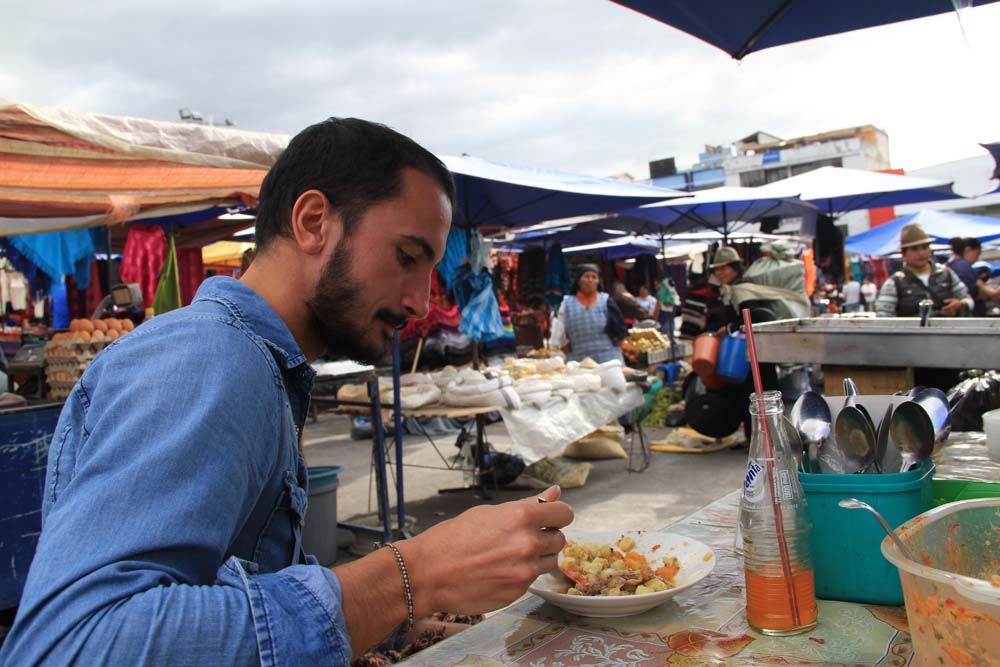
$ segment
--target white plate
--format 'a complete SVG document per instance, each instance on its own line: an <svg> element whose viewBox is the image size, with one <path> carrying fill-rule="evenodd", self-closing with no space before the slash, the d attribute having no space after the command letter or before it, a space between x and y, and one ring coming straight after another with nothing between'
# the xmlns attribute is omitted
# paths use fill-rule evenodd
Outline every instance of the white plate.
<svg viewBox="0 0 1000 667"><path fill-rule="evenodd" d="M671 556L678 558L680 569L675 579L676 587L663 591L637 595L615 596L587 596L569 595L564 592L573 583L559 571L539 576L529 588L530 592L565 610L581 616L604 618L628 616L644 612L663 603L675 595L689 588L709 574L715 566L715 556L710 548L694 539L674 534L643 531L607 532L584 532L568 530L565 533L568 541L613 544L624 535L632 537L637 544L633 550L646 555L650 560ZM659 549L652 551L654 545L660 545Z"/></svg>

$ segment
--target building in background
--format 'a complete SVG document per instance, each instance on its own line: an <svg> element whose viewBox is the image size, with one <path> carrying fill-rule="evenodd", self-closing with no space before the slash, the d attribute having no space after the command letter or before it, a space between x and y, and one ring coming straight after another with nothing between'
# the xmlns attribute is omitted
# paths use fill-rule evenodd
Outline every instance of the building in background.
<svg viewBox="0 0 1000 667"><path fill-rule="evenodd" d="M724 162L727 186L756 187L828 166L874 171L890 170L889 141L885 132L869 124L857 127L845 128L786 140L760 131L734 142L732 154ZM836 222L848 235L867 230L873 222L884 222L892 218L892 212L873 210L851 212L838 217ZM779 227L776 231L795 231Z"/></svg>
<svg viewBox="0 0 1000 667"><path fill-rule="evenodd" d="M789 139L785 139L760 131L734 142L729 146L705 146L705 151L699 154L699 162L688 169L678 169L672 157L649 162L650 184L680 190L693 191L722 186L756 187L826 166L882 171L890 169L889 142L885 132L870 124ZM868 229L873 222L877 224L893 218L893 211L876 209L871 211L856 211L837 217L837 225L843 227L846 234L853 234ZM799 219L789 219L776 228L767 230L781 233L798 232Z"/></svg>
<svg viewBox="0 0 1000 667"><path fill-rule="evenodd" d="M706 145L704 151L699 154L699 162L687 169L678 170L673 157L657 160L649 163L650 177L649 183L655 186L690 192L722 186L726 184L726 174L724 166L725 158L731 155L731 148L727 147Z"/></svg>

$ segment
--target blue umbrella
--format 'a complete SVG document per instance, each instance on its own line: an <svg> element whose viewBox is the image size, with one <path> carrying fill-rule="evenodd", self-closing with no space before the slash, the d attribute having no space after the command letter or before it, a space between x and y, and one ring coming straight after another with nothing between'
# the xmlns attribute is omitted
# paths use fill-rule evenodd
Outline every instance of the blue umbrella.
<svg viewBox="0 0 1000 667"><path fill-rule="evenodd" d="M613 0L617 3L686 32L726 52L738 60L752 52L799 41L944 13L956 9L953 0ZM967 0L969 6L988 4L997 0Z"/></svg>
<svg viewBox="0 0 1000 667"><path fill-rule="evenodd" d="M829 215L864 209L960 198L953 190L950 182L933 179L864 170L827 166L767 184L755 189L762 193L778 197L796 196L814 205Z"/></svg>
<svg viewBox="0 0 1000 667"><path fill-rule="evenodd" d="M614 211L675 197L687 197L689 193L646 185L562 171L491 161L464 155L441 157L455 178L458 199L452 223L467 228L482 226L520 227L544 221Z"/></svg>
<svg viewBox="0 0 1000 667"><path fill-rule="evenodd" d="M845 245L845 252L864 255L883 256L899 251L899 236L902 226L912 222L919 223L930 236L940 243L947 243L949 239L956 236L978 238L981 242L1000 238L1000 219L927 209L897 218L891 221L847 238Z"/></svg>
<svg viewBox="0 0 1000 667"><path fill-rule="evenodd" d="M691 197L666 201L621 211L617 215L619 222L610 219L607 224L613 228L622 223L627 231L634 231L634 220L645 221L655 224L638 231L663 233L667 227L672 234L700 228L720 230L726 239L733 221L754 222L766 217L788 217L815 216L819 211L814 205L802 201L794 194L776 196L760 188L724 186L696 192Z"/></svg>

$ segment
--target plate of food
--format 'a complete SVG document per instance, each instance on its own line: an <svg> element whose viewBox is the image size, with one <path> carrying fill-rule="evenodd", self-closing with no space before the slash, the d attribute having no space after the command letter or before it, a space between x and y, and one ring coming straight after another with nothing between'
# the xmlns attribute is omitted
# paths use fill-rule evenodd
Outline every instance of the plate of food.
<svg viewBox="0 0 1000 667"><path fill-rule="evenodd" d="M558 557L559 571L540 575L529 588L530 592L567 611L583 616L604 618L628 616L644 612L662 603L706 577L715 566L715 555L709 547L693 539L676 534L644 531L628 531L586 532L566 530L567 543Z"/></svg>

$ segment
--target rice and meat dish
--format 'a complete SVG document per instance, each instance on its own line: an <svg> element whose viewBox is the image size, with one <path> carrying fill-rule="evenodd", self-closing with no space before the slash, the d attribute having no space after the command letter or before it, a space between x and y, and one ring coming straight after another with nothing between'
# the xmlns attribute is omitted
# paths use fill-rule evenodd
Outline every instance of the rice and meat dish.
<svg viewBox="0 0 1000 667"><path fill-rule="evenodd" d="M559 566L562 572L574 582L574 586L567 590L567 594L591 596L618 596L658 592L674 587L674 579L681 566L676 557L665 557L651 560L634 550L635 544L633 539L626 536L618 540L614 545L604 544L567 542L562 551L563 558Z"/></svg>

